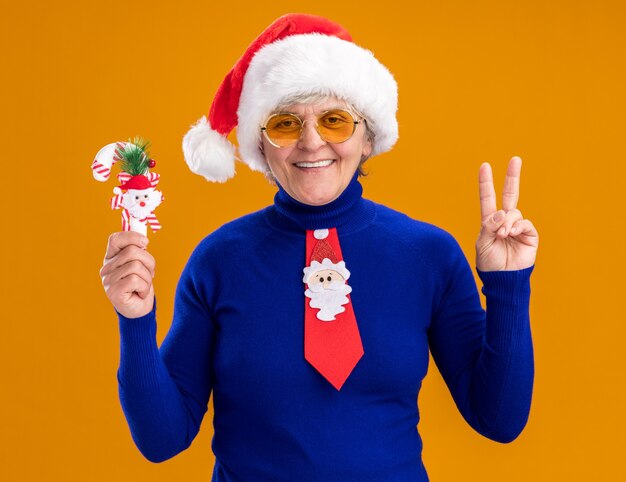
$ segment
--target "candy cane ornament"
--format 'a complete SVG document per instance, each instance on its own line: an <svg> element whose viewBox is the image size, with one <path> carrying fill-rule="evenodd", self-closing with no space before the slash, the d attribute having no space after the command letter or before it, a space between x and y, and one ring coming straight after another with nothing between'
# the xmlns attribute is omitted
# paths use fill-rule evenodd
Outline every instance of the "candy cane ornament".
<svg viewBox="0 0 626 482"><path fill-rule="evenodd" d="M118 142L116 143L112 143L105 146L96 154L91 166L94 178L99 181L103 182L107 180L110 176L112 166L120 159L117 154L118 149L124 149L127 143L123 142Z"/></svg>
<svg viewBox="0 0 626 482"><path fill-rule="evenodd" d="M131 230L146 235L148 226L155 232L162 228L154 212L164 199L162 193L155 188L160 179L159 174L148 171L157 164L148 154L149 142L140 138L136 138L131 141L125 142L118 142L106 145L97 153L91 167L94 178L99 181L104 182L110 177L112 167L116 162L120 162L122 171L117 175L117 180L121 184L113 189L114 195L110 203L112 209L122 209L122 230L127 231Z"/></svg>

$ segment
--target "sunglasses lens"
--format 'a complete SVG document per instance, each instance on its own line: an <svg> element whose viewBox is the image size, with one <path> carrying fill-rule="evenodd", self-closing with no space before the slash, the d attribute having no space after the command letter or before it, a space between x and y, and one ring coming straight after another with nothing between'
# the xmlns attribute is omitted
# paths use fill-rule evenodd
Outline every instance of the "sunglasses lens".
<svg viewBox="0 0 626 482"><path fill-rule="evenodd" d="M355 122L353 117L347 111L339 110L332 110L321 116L318 120L318 131L322 138L328 142L335 143L340 143L346 141L353 135L355 128Z"/></svg>
<svg viewBox="0 0 626 482"><path fill-rule="evenodd" d="M291 145L299 139L301 131L301 125L300 120L296 116L289 114L278 114L271 117L267 122L265 127L265 131L268 137L276 146L283 147Z"/></svg>
<svg viewBox="0 0 626 482"><path fill-rule="evenodd" d="M317 118L317 130L322 139L327 142L334 143L340 143L349 139L354 133L356 126L354 118L349 112L342 110L334 110L323 113ZM266 123L264 131L269 140L277 147L286 147L292 145L299 140L302 132L302 122L296 115L287 113L280 113L270 117Z"/></svg>

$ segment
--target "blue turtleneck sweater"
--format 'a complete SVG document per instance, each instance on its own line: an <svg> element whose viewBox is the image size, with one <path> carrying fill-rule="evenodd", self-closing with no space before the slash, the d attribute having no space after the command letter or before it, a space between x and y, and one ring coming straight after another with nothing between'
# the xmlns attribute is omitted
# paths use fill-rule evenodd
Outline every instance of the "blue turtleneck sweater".
<svg viewBox="0 0 626 482"><path fill-rule="evenodd" d="M496 441L510 442L522 431L528 417L533 383L533 355L528 313L530 268L511 272L479 272L487 302L487 313L482 309L471 270L457 242L447 232L362 198L362 187L355 177L338 199L324 206L313 207L296 202L280 187L273 205L225 225L204 239L193 252L181 276L176 294L173 323L161 347L157 348L155 310L140 318L128 319L120 315L121 359L118 375L121 402L134 439L141 452L151 461L164 461L188 447L198 431L212 391L214 403L214 436L212 445L216 460L212 481L358 482L371 481L428 481L421 459L422 442L417 430L418 419L417 396L427 370L430 351L463 417L476 431ZM339 392L303 358L305 230L336 227L346 265L350 272L351 297L365 353Z"/></svg>

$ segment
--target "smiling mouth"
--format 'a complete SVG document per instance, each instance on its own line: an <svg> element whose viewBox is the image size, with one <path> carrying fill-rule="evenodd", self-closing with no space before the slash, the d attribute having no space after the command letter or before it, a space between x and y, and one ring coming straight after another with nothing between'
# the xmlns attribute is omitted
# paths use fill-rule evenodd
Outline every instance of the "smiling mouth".
<svg viewBox="0 0 626 482"><path fill-rule="evenodd" d="M294 164L298 167L303 168L317 168L326 167L330 165L336 161L334 160L320 160L322 161L310 162L301 162Z"/></svg>

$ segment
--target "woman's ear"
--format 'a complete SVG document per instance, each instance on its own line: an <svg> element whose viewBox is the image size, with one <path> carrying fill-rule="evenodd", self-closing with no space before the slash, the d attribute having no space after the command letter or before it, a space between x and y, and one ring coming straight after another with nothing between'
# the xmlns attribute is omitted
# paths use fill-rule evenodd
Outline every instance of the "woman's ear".
<svg viewBox="0 0 626 482"><path fill-rule="evenodd" d="M373 148L371 138L370 140L368 135L365 141L362 151L361 159L363 160L369 158L372 152Z"/></svg>

